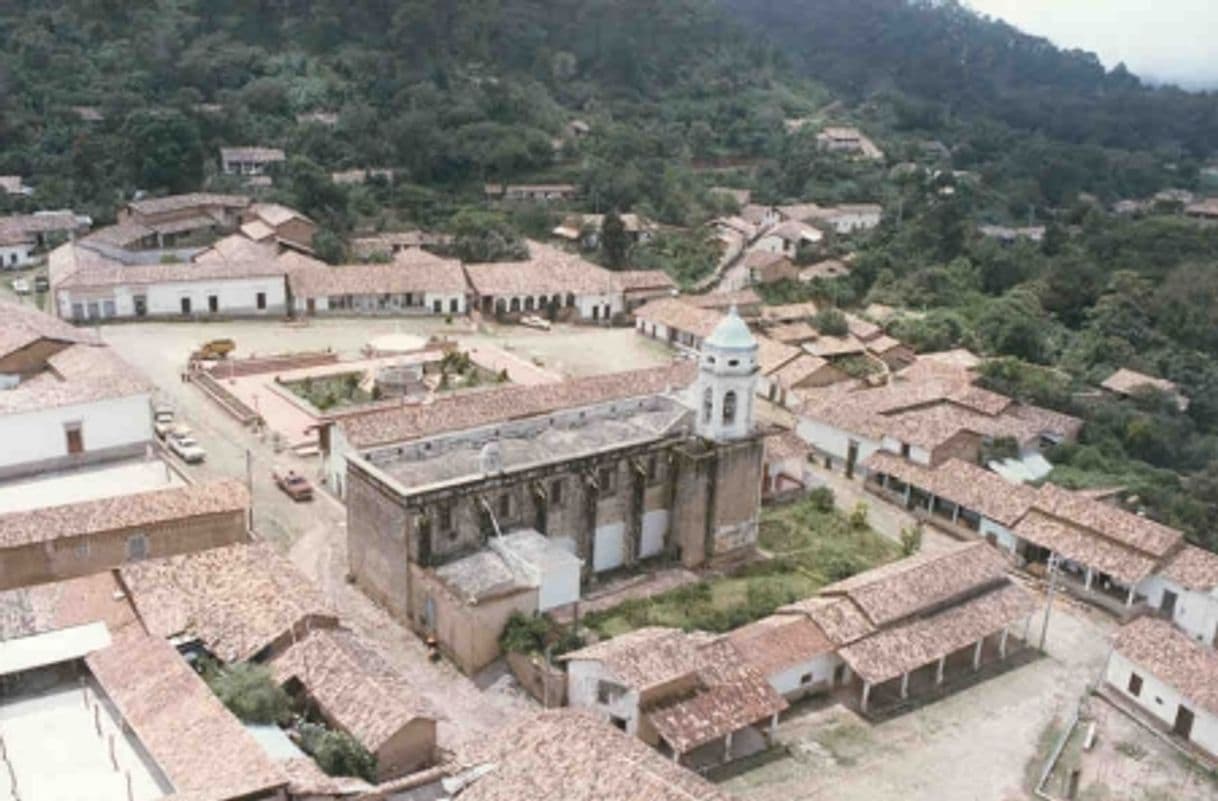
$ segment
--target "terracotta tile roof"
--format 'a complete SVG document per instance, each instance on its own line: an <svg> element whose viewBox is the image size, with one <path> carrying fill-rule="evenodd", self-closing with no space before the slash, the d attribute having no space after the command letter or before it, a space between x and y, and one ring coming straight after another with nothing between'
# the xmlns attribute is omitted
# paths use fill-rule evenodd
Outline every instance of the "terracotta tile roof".
<svg viewBox="0 0 1218 801"><path fill-rule="evenodd" d="M270 666L276 681L282 684L293 678L297 679L325 717L355 738L371 752L375 753L412 722L422 719L432 721L437 717L418 690L348 630L321 630L313 631L271 661Z"/></svg>
<svg viewBox="0 0 1218 801"><path fill-rule="evenodd" d="M884 626L936 606L944 604L1003 580L1006 576L1007 563L999 553L985 542L971 542L930 554L919 554L865 572L823 588L820 595L845 597L855 603L873 625Z"/></svg>
<svg viewBox="0 0 1218 801"><path fill-rule="evenodd" d="M662 270L626 270L613 272L613 280L622 291L656 290L676 290L677 286L671 277Z"/></svg>
<svg viewBox="0 0 1218 801"><path fill-rule="evenodd" d="M819 335L816 329L806 322L795 322L774 326L766 330L766 335L775 340L787 344L798 344L817 339Z"/></svg>
<svg viewBox="0 0 1218 801"><path fill-rule="evenodd" d="M80 329L42 312L31 306L0 300L0 358L30 345L42 339L48 339L67 343L101 344L96 335L86 329Z"/></svg>
<svg viewBox="0 0 1218 801"><path fill-rule="evenodd" d="M111 571L102 571L88 576L41 584L0 592L0 641L58 630L100 621L114 634L138 622L135 612Z"/></svg>
<svg viewBox="0 0 1218 801"><path fill-rule="evenodd" d="M273 243L259 242L240 234L232 234L215 241L211 247L196 255L194 259L195 263L220 262L234 262L271 261L276 260L278 249Z"/></svg>
<svg viewBox="0 0 1218 801"><path fill-rule="evenodd" d="M157 490L0 515L0 547L16 547L66 538L150 525L206 515L244 510L249 507L249 497L244 485L231 479L211 483Z"/></svg>
<svg viewBox="0 0 1218 801"><path fill-rule="evenodd" d="M1218 652L1194 641L1166 620L1146 615L1122 627L1113 638L1116 651L1138 666L1177 691L1187 700L1214 715L1218 715Z"/></svg>
<svg viewBox="0 0 1218 801"><path fill-rule="evenodd" d="M805 459L810 449L806 442L793 431L784 431L784 432L766 437L764 444L766 461L771 461L793 459Z"/></svg>
<svg viewBox="0 0 1218 801"><path fill-rule="evenodd" d="M538 386L509 386L477 393L440 399L431 404L396 407L343 417L339 422L349 442L359 448L407 441L448 431L459 430L504 421L538 416L565 409L651 395L687 387L695 378L696 366L687 360L667 366L567 380L562 382Z"/></svg>
<svg viewBox="0 0 1218 801"><path fill-rule="evenodd" d="M275 203L254 203L249 208L246 214L247 218L258 220L274 229L293 220L300 220L309 222L309 218L300 212L286 206Z"/></svg>
<svg viewBox="0 0 1218 801"><path fill-rule="evenodd" d="M87 665L128 726L172 784L176 793L190 794L191 799L225 801L286 786L287 779L259 745L170 644L154 636L133 634L118 638L112 646L85 657Z"/></svg>
<svg viewBox="0 0 1218 801"><path fill-rule="evenodd" d="M763 306L760 313L760 319L763 324L799 321L807 321L819 313L816 304L809 302L798 303Z"/></svg>
<svg viewBox="0 0 1218 801"><path fill-rule="evenodd" d="M778 342L765 335L754 335L758 347L757 358L762 375L769 375L781 369L803 354L798 347Z"/></svg>
<svg viewBox="0 0 1218 801"><path fill-rule="evenodd" d="M421 250L407 259L387 264L359 264L331 267L326 266L303 270L296 270L288 275L294 297L311 298L345 295L372 295L386 293L396 294L429 292L451 294L464 294L467 289L465 274L459 261L438 258Z"/></svg>
<svg viewBox="0 0 1218 801"><path fill-rule="evenodd" d="M789 389L795 387L831 364L827 360L807 354L800 355L770 375L782 386Z"/></svg>
<svg viewBox="0 0 1218 801"><path fill-rule="evenodd" d="M696 672L702 662L695 642L679 629L660 627L644 627L563 655L559 658L564 661L596 661L602 663L614 678L626 686L639 691L670 682Z"/></svg>
<svg viewBox="0 0 1218 801"><path fill-rule="evenodd" d="M212 653L225 662L248 660L282 636L304 623L315 628L338 625L333 609L293 565L264 542L226 546L190 554L127 564L119 571L149 632L164 638L184 634L198 637Z"/></svg>
<svg viewBox="0 0 1218 801"><path fill-rule="evenodd" d="M1136 583L1152 573L1157 563L1157 559L1147 554L1109 539L1087 528L1076 526L1033 509L1014 527L1013 532L1022 539L1055 552L1075 562L1092 567L1115 577L1122 582L1128 584Z"/></svg>
<svg viewBox="0 0 1218 801"><path fill-rule="evenodd" d="M275 237L275 230L260 220L255 220L247 223L240 226L240 231L242 235L255 242L262 242Z"/></svg>
<svg viewBox="0 0 1218 801"><path fill-rule="evenodd" d="M696 307L689 304L682 298L661 298L646 303L634 312L635 317L650 323L660 324L670 329L690 334L702 340L710 335L724 317L720 312Z"/></svg>
<svg viewBox="0 0 1218 801"><path fill-rule="evenodd" d="M1037 603L1030 594L1007 579L1003 585L938 612L885 629L842 648L838 653L856 674L873 684L885 681L936 661L941 657L950 654L1027 617L1035 611Z"/></svg>
<svg viewBox="0 0 1218 801"><path fill-rule="evenodd" d="M242 195L203 193L192 193L188 194L175 195L131 201L128 206L133 212L143 215L152 215L169 213L194 208L205 209L211 207L219 207L237 209L245 208L250 202L250 197Z"/></svg>
<svg viewBox="0 0 1218 801"><path fill-rule="evenodd" d="M1092 500L1050 484L1040 486L1035 505L1038 510L1069 523L1092 530L1118 543L1138 550L1157 558L1166 556L1183 541L1183 535L1179 531L1139 515L1134 514L1104 503Z"/></svg>
<svg viewBox="0 0 1218 801"><path fill-rule="evenodd" d="M1161 576L1185 588L1209 593L1218 586L1218 555L1204 549L1191 545L1185 545L1179 552L1169 559L1159 572Z"/></svg>
<svg viewBox="0 0 1218 801"><path fill-rule="evenodd" d="M762 674L749 664L734 644L725 638L699 648L701 688L690 697L653 709L648 715L658 734L678 753L685 753L749 725L765 721L788 708L787 702L773 688Z"/></svg>
<svg viewBox="0 0 1218 801"><path fill-rule="evenodd" d="M864 461L863 466L871 473L883 473L928 491L941 498L969 509L1004 526L1013 526L1032 506L1036 497L1036 490L1029 486L1009 482L990 470L955 458L947 460L936 468L926 467L885 451L878 451Z"/></svg>
<svg viewBox="0 0 1218 801"><path fill-rule="evenodd" d="M255 256L235 255L231 258L219 249L219 245L196 256L193 261L185 262L126 263L113 255L102 253L78 242L63 245L51 253L52 285L56 288L83 288L164 283L235 278L281 278L285 272L276 263L272 250L269 255L264 251ZM250 248L274 248L273 243L259 243L240 237Z"/></svg>
<svg viewBox="0 0 1218 801"><path fill-rule="evenodd" d="M688 304L702 308L717 309L726 311L735 304L740 311L746 307L759 305L761 301L760 296L752 288L729 292L715 292L707 294L682 296L683 300Z"/></svg>
<svg viewBox="0 0 1218 801"><path fill-rule="evenodd" d="M821 261L801 269L798 274L799 279L806 282L819 278L833 278L848 274L851 270L848 265L840 260L834 259Z"/></svg>
<svg viewBox="0 0 1218 801"><path fill-rule="evenodd" d="M744 660L762 675L767 677L796 666L833 651L835 647L820 627L807 617L797 615L775 614L732 631L727 637L734 644Z"/></svg>
<svg viewBox="0 0 1218 801"><path fill-rule="evenodd" d="M863 343L849 335L843 337L820 335L815 340L803 344L804 350L812 355L825 358L862 354L865 350Z"/></svg>
<svg viewBox="0 0 1218 801"><path fill-rule="evenodd" d="M31 214L12 215L0 218L0 230L7 231L18 231L29 234L37 234L55 232L65 232L74 231L81 227L82 220L70 211L55 211L51 212L39 212Z"/></svg>
<svg viewBox="0 0 1218 801"><path fill-rule="evenodd" d="M1144 388L1152 388L1171 394L1175 394L1179 391L1176 384L1168 380L1151 376L1125 368L1120 368L1100 384L1103 388L1118 394L1128 395Z"/></svg>
<svg viewBox="0 0 1218 801"><path fill-rule="evenodd" d="M1077 440L1084 424L1082 420L1067 414L1028 404L1016 403L1007 410L1008 414L1026 423L1028 427L1038 433L1042 433L1060 437L1067 440Z"/></svg>
<svg viewBox="0 0 1218 801"><path fill-rule="evenodd" d="M464 755L461 762L464 767L486 766L489 770L459 793L461 801L652 801L731 801L731 797L698 775L674 763L637 738L624 733L589 712L569 708L542 712L493 733L475 750Z"/></svg>
<svg viewBox="0 0 1218 801"><path fill-rule="evenodd" d="M783 607L778 610L780 614L803 615L815 623L830 641L838 647L855 641L875 631L875 626L871 624L861 610L849 598L815 596Z"/></svg>
<svg viewBox="0 0 1218 801"><path fill-rule="evenodd" d="M530 256L526 261L472 264L465 265L466 274L475 294L479 296L544 295L572 293L578 295L612 295L615 291L613 273L577 256L539 242L529 241L528 246Z"/></svg>
<svg viewBox="0 0 1218 801"><path fill-rule="evenodd" d="M849 333L858 339L864 341L869 341L877 339L883 335L883 329L879 326L871 322L852 314L847 314L846 316Z"/></svg>
<svg viewBox="0 0 1218 801"><path fill-rule="evenodd" d="M885 354L891 351L906 346L900 340L886 335L881 335L864 342L867 350L873 353L881 355Z"/></svg>

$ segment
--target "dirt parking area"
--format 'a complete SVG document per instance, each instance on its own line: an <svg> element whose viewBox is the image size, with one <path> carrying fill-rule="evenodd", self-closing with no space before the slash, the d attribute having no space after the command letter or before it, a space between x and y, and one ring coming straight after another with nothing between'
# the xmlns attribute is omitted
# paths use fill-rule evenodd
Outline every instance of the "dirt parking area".
<svg viewBox="0 0 1218 801"><path fill-rule="evenodd" d="M720 777L724 788L744 801L1012 801L1031 797L1029 778L1043 760L1044 734L1058 716L1066 718L1105 662L1112 622L1060 602L1053 613L1047 656L900 716L872 726L843 705L812 701L798 706L779 724L779 747L753 761L730 768L732 776Z"/></svg>

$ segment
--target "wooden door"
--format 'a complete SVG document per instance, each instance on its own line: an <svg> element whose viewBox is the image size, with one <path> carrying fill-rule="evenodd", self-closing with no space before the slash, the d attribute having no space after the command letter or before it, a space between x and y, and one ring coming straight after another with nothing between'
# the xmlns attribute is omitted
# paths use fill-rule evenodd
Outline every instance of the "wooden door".
<svg viewBox="0 0 1218 801"><path fill-rule="evenodd" d="M1178 709L1176 719L1173 728L1173 733L1188 741L1191 737L1191 734L1195 717L1194 713L1189 709L1181 705Z"/></svg>

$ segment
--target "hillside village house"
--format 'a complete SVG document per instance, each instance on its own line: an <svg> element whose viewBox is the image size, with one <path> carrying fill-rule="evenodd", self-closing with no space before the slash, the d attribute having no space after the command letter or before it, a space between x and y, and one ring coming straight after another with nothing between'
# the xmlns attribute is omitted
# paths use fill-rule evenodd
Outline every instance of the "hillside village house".
<svg viewBox="0 0 1218 801"><path fill-rule="evenodd" d="M389 258L404 250L437 246L445 246L451 243L451 235L417 230L401 232L386 232L365 236L358 236L352 239L350 243L353 255L358 259L365 260L377 258Z"/></svg>
<svg viewBox="0 0 1218 801"><path fill-rule="evenodd" d="M234 481L221 481L108 497L0 515L0 559L6 567L0 575L0 590L82 576L145 559L206 549L248 540L249 495L244 486Z"/></svg>
<svg viewBox="0 0 1218 801"><path fill-rule="evenodd" d="M551 315L554 319L590 322L609 322L623 311L623 297L612 272L579 257L542 243L529 241L529 259L517 262L466 264L465 269L476 307L483 315L512 318L524 314Z"/></svg>
<svg viewBox="0 0 1218 801"><path fill-rule="evenodd" d="M753 246L754 251L761 251L781 255L789 259L795 259L801 246L817 244L823 240L824 234L818 229L808 224L789 219L765 231L759 236Z"/></svg>
<svg viewBox="0 0 1218 801"><path fill-rule="evenodd" d="M358 587L420 631L439 635L471 630L450 621L487 616L499 622L478 629L479 643L440 641L468 669L482 667L475 655L488 653L511 609L488 604L481 585L465 584L464 576L486 577L491 589L500 581L531 606L538 595L518 591L518 576L493 565L505 557L484 552L502 545L513 531L533 530L551 547L571 547L582 564L583 580L665 553L693 567L749 550L756 540L764 443L752 416L758 345L740 318L730 313L703 343L699 363L591 377L536 387L512 387L441 400L426 406L392 408L344 417L324 429L321 438L327 482L347 503L350 568ZM523 543L541 561L558 565L556 572L533 570L533 586L550 576L562 586L563 564L545 549ZM481 569L462 569L461 560L481 551Z"/></svg>
<svg viewBox="0 0 1218 801"><path fill-rule="evenodd" d="M600 237L606 215L602 214L568 215L552 232L554 236L577 243L585 249L592 250L599 247ZM657 228L655 224L637 214L631 213L619 214L625 234L632 244L646 243L652 239Z"/></svg>
<svg viewBox="0 0 1218 801"><path fill-rule="evenodd" d="M151 246L161 248L172 246L182 239L220 232L230 232L238 226L241 212L249 206L250 200L247 196L204 193L188 194L154 198L148 198L132 201L118 211L117 222L121 226L146 228L154 236L141 239L154 239Z"/></svg>
<svg viewBox="0 0 1218 801"><path fill-rule="evenodd" d="M591 710L628 734L632 734L682 765L699 768L750 755L767 748L781 712L789 706L728 638L707 641L704 637L668 628L642 628L559 657L567 665L569 705Z"/></svg>
<svg viewBox="0 0 1218 801"><path fill-rule="evenodd" d="M830 152L839 152L859 155L865 158L875 160L884 160L884 153L872 141L856 128L840 126L831 126L823 129L817 136L817 142L819 147Z"/></svg>
<svg viewBox="0 0 1218 801"><path fill-rule="evenodd" d="M435 256L418 248L399 251L390 263L332 266L316 263L306 268L290 270L287 276L296 315L310 316L322 314L442 314L461 315L467 312L467 285L461 262Z"/></svg>
<svg viewBox="0 0 1218 801"><path fill-rule="evenodd" d="M150 404L151 386L91 333L74 328L31 308L0 301L0 442L0 480L111 460L143 455L153 437Z"/></svg>
<svg viewBox="0 0 1218 801"><path fill-rule="evenodd" d="M278 148L262 147L222 147L220 151L221 170L225 175L259 176L265 174L271 166L283 163L286 159L284 151Z"/></svg>
<svg viewBox="0 0 1218 801"><path fill-rule="evenodd" d="M578 193L578 188L572 184L487 184L484 188L485 195L491 199L501 199L509 201L527 201L544 202L573 199Z"/></svg>
<svg viewBox="0 0 1218 801"><path fill-rule="evenodd" d="M27 196L33 194L33 188L25 185L22 177L18 175L0 175L0 193L12 196Z"/></svg>
<svg viewBox="0 0 1218 801"><path fill-rule="evenodd" d="M258 244L236 234L203 251L143 252L115 248L92 241L70 242L51 252L48 262L54 310L61 319L73 321L119 318L237 315L264 316L285 314L288 309L285 269L276 257L277 249L273 243Z"/></svg>
<svg viewBox="0 0 1218 801"><path fill-rule="evenodd" d="M672 297L679 294L679 288L669 275L661 270L620 270L614 272L614 281L622 293L623 308L626 313L631 313L641 306L658 298Z"/></svg>
<svg viewBox="0 0 1218 801"><path fill-rule="evenodd" d="M768 284L775 283L785 280L794 280L799 275L791 259L786 255L765 250L755 250L746 254L744 261L744 266L748 273L750 284Z"/></svg>
<svg viewBox="0 0 1218 801"><path fill-rule="evenodd" d="M269 203L254 203L241 212L241 232L248 238L256 242L264 242L268 241L312 254L313 238L317 230L317 224L299 212L279 204Z"/></svg>
<svg viewBox="0 0 1218 801"><path fill-rule="evenodd" d="M1203 751L1211 758L1218 758L1218 655L1211 645L1196 642L1164 620L1151 617L1142 617L1123 627L1117 632L1104 674L1108 696L1139 711L1156 727Z"/></svg>
<svg viewBox="0 0 1218 801"><path fill-rule="evenodd" d="M1154 390L1165 394L1173 398L1181 411L1186 411L1189 404L1188 399L1174 382L1141 373L1125 368L1120 368L1100 384L1101 388L1108 392L1121 397L1136 397L1139 392Z"/></svg>
<svg viewBox="0 0 1218 801"><path fill-rule="evenodd" d="M274 679L293 696L312 704L330 725L351 735L377 757L378 780L392 779L432 763L435 757L435 714L405 678L386 665L360 638L342 627L333 609L287 559L265 543L248 543L126 565L119 572L136 610L150 633L173 642L187 652L203 652L225 664L251 660L268 666Z"/></svg>
<svg viewBox="0 0 1218 801"><path fill-rule="evenodd" d="M22 269L37 263L38 259L34 254L37 247L36 240L32 234L16 230L6 230L0 227L0 270Z"/></svg>
<svg viewBox="0 0 1218 801"><path fill-rule="evenodd" d="M23 214L0 217L0 233L9 236L23 236L32 238L38 248L47 248L86 232L92 226L92 220L87 216L79 215L67 210L60 211L41 211L30 214Z"/></svg>
<svg viewBox="0 0 1218 801"><path fill-rule="evenodd" d="M860 707L864 714L905 704L909 697L943 685L950 675L976 673L985 662L1002 662L1012 650L1012 638L1026 642L1037 604L1029 593L1009 578L1005 559L985 542L959 544L943 551L913 556L857 575L822 589L815 597L779 609L780 613L805 616L817 625L835 649L841 664L834 667L832 683L835 687L849 681L860 690ZM809 639L807 655L814 655L822 646L814 639Z"/></svg>

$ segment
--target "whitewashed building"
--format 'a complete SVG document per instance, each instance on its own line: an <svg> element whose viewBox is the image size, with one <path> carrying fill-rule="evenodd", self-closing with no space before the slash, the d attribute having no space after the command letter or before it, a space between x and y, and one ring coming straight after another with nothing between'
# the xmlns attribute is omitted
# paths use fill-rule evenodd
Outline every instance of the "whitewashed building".
<svg viewBox="0 0 1218 801"><path fill-rule="evenodd" d="M1159 571L1143 581L1138 588L1140 594L1145 596L1147 604L1158 611L1194 640L1215 647L1218 643L1218 555L1192 545L1184 545Z"/></svg>
<svg viewBox="0 0 1218 801"><path fill-rule="evenodd" d="M131 366L123 362L89 332L80 331L31 308L0 302L0 443L0 479L142 455L152 439L151 388Z"/></svg>
<svg viewBox="0 0 1218 801"><path fill-rule="evenodd" d="M0 270L19 269L33 265L37 260L33 254L37 246L34 237L20 231L6 231L0 228Z"/></svg>
<svg viewBox="0 0 1218 801"><path fill-rule="evenodd" d="M418 248L398 252L389 264L359 264L332 267L315 261L311 266L289 271L289 283L295 314L309 316L321 314L432 314L461 315L467 312L468 285L460 262L435 256ZM302 256L294 260L299 262L308 259Z"/></svg>
<svg viewBox="0 0 1218 801"><path fill-rule="evenodd" d="M1116 697L1139 710L1158 727L1202 750L1214 757L1218 757L1218 655L1212 648L1194 641L1167 621L1150 617L1143 617L1125 626L1118 632L1105 671L1105 678L1110 692L1115 692Z"/></svg>

